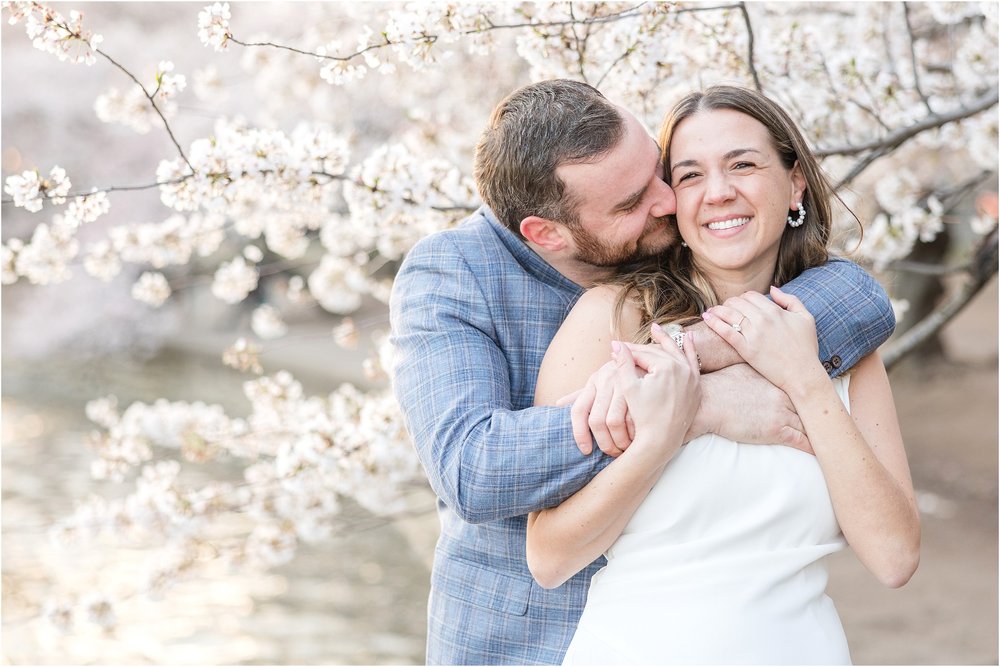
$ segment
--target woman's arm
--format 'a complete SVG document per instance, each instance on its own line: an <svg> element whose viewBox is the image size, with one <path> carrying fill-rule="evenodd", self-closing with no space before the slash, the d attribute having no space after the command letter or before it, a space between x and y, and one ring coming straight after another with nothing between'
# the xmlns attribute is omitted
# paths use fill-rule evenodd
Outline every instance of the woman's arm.
<svg viewBox="0 0 1000 667"><path fill-rule="evenodd" d="M783 286L782 290L797 297L814 317L819 341L819 357L831 378L851 369L858 360L876 350L894 332L895 320L888 296L880 284L857 264L840 258L832 257L827 263L807 270ZM686 328L696 338L705 373L745 361L733 348L704 325L696 324Z"/></svg>
<svg viewBox="0 0 1000 667"><path fill-rule="evenodd" d="M616 390L627 404L635 425L635 437L629 448L582 489L560 505L528 515L526 552L529 568L540 585L549 589L560 585L607 550L619 535L681 443L698 405L698 368L693 348L686 349L686 358L667 335L657 331L653 337L664 344L641 353L640 366L650 373L637 372L632 354L623 345L615 356ZM536 401L555 399L582 386L590 374L606 363L611 347L611 326L615 295L613 288L601 287L587 292L573 309L550 346L540 371ZM625 318L638 317L637 313L627 313Z"/></svg>
<svg viewBox="0 0 1000 667"><path fill-rule="evenodd" d="M902 438L885 369L876 352L862 359L852 372L850 388L851 414L846 410L816 356L815 327L811 316L798 300L774 288L774 304L761 295L750 293L711 310L705 320L762 374L786 392L796 408L825 476L840 528L863 564L885 585L898 588L909 580L919 563L920 522Z"/></svg>

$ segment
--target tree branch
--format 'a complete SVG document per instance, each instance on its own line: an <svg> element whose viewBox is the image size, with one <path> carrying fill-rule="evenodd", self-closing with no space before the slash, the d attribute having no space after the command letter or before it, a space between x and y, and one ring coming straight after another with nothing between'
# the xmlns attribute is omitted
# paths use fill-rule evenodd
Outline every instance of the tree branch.
<svg viewBox="0 0 1000 667"><path fill-rule="evenodd" d="M995 226L993 231L982 240L970 265L970 279L950 298L891 343L882 354L883 361L888 371L923 342L936 334L975 297L998 271L998 231Z"/></svg>
<svg viewBox="0 0 1000 667"><path fill-rule="evenodd" d="M181 183L192 178L195 174L187 174L187 175L171 180L142 185L130 186L110 186L102 188L95 188L86 192L69 193L63 196L67 199L82 196L87 196L102 192L133 191L152 189L165 185L169 185ZM39 194L45 199L49 199L56 196L48 192ZM14 203L14 199L4 199L0 201L4 205Z"/></svg>
<svg viewBox="0 0 1000 667"><path fill-rule="evenodd" d="M748 38L748 47L747 64L755 85L755 89L759 92L763 90L755 64L754 57L754 35L748 10L745 2L739 2L739 8L743 17L747 32Z"/></svg>
<svg viewBox="0 0 1000 667"><path fill-rule="evenodd" d="M920 275L941 277L955 274L969 272L974 266L970 263L950 267L937 264L932 264L908 260L897 260L888 264L887 269L893 271L898 271Z"/></svg>
<svg viewBox="0 0 1000 667"><path fill-rule="evenodd" d="M95 52L99 54L127 75L142 91L157 114L159 116L168 135L183 160L188 166L192 173L196 171L191 164L173 133L169 123L156 103L154 98L155 92L151 95L132 73L105 52L99 49L95 49ZM158 85L156 93L160 89Z"/></svg>
<svg viewBox="0 0 1000 667"><path fill-rule="evenodd" d="M465 30L460 33L464 36L483 33L495 30L506 30L510 29L560 27L597 24L617 21L639 15L639 9L648 3L642 2L628 8L605 16L590 17L582 19L572 18L566 21L528 22L505 24L497 24L490 22L487 27ZM369 51L413 42L435 42L440 36L432 34L424 34L414 39L394 42L386 39L381 43L369 45L352 53L342 56L322 54L272 42L264 42L250 43L241 41L230 35L228 40L245 47L271 47L317 58L344 62L349 61ZM701 10L714 8L698 8Z"/></svg>
<svg viewBox="0 0 1000 667"><path fill-rule="evenodd" d="M851 146L834 149L822 149L815 152L818 157L833 155L853 155L870 150L870 153L858 161L852 169L833 187L836 192L851 182L873 162L892 151L913 137L925 131L967 118L990 108L998 103L998 91L995 87L992 91L974 101L971 105L948 113L931 115L918 122L890 133L882 139L860 146Z"/></svg>
<svg viewBox="0 0 1000 667"><path fill-rule="evenodd" d="M909 139L927 130L932 129L967 118L990 108L998 103L998 88L995 89L973 101L969 106L960 108L950 112L931 114L919 121L907 127L898 129L881 139L873 140L865 144L839 146L827 148L819 148L813 152L818 157L826 157L834 155L847 156L881 148L888 145L891 149L897 147Z"/></svg>
<svg viewBox="0 0 1000 667"><path fill-rule="evenodd" d="M915 48L915 38L910 13L910 7L908 2L903 2L902 5L909 43L910 58L913 71L914 88L923 102L925 107L930 115L934 115L934 111L931 106L929 100L922 90L920 80L917 58Z"/></svg>

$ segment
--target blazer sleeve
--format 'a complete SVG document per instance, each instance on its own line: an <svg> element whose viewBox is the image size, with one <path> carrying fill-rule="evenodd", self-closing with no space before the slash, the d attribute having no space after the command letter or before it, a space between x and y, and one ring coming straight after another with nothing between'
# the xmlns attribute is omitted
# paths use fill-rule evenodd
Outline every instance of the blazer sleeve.
<svg viewBox="0 0 1000 667"><path fill-rule="evenodd" d="M508 360L495 335L491 310L472 269L446 235L433 235L422 240L409 253L395 279L390 307L394 354L393 389L415 447L431 485L438 497L466 522L477 523L518 516L560 503L588 481L611 460L599 452L584 457L574 444L568 407L537 407L513 410Z"/></svg>
<svg viewBox="0 0 1000 667"><path fill-rule="evenodd" d="M815 318L819 345L820 360L831 377L836 377L852 367L863 357L873 352L892 335L895 327L895 319L888 296L880 284L857 264L840 258L831 258L827 264L807 270L781 288L799 298Z"/></svg>

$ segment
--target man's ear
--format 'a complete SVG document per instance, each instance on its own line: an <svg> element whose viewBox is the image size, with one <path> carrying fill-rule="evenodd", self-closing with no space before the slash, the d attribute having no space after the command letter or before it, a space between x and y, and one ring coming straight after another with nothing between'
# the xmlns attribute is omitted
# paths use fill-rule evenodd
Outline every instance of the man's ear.
<svg viewBox="0 0 1000 667"><path fill-rule="evenodd" d="M563 224L547 219L536 216L530 216L523 219L520 224L520 231L526 240L546 250L554 252L561 251L567 247L568 232Z"/></svg>

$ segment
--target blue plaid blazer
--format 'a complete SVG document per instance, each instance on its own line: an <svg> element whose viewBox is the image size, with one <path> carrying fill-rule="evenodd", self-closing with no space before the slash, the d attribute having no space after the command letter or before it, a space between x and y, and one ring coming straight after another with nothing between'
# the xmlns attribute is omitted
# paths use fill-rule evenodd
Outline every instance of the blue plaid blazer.
<svg viewBox="0 0 1000 667"><path fill-rule="evenodd" d="M390 303L392 332L396 353L393 386L417 451L437 498L441 530L435 553L428 613L427 664L560 664L582 612L590 579L604 562L601 558L557 589L545 590L533 582L525 558L526 514L566 500L611 460L602 454L583 457L573 442L568 408L532 407L537 373L549 342L583 290L546 263L483 207L457 228L425 237L409 253L396 277ZM821 354L834 376L883 343L893 330L894 321L888 299L879 285L859 267L841 259L801 275L789 288L817 317Z"/></svg>

